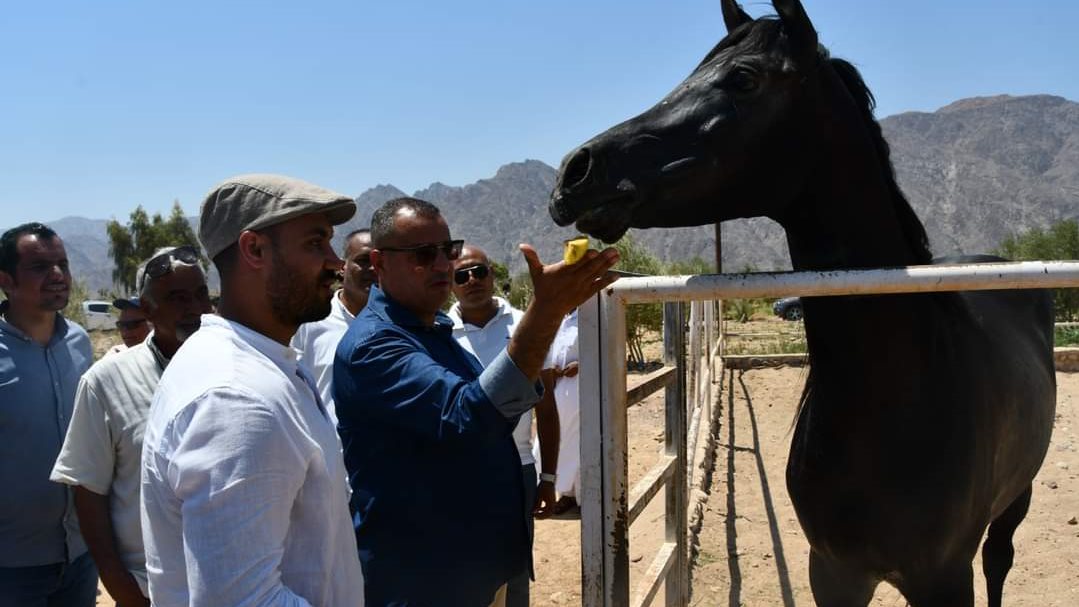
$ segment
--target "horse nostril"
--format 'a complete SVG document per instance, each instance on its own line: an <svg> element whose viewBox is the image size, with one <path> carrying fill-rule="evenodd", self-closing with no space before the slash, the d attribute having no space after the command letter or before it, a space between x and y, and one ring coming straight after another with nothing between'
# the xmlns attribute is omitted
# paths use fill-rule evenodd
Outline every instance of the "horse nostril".
<svg viewBox="0 0 1079 607"><path fill-rule="evenodd" d="M590 152L586 148L582 148L573 154L572 158L569 160L563 173L563 187L572 188L586 184L591 176L592 161Z"/></svg>

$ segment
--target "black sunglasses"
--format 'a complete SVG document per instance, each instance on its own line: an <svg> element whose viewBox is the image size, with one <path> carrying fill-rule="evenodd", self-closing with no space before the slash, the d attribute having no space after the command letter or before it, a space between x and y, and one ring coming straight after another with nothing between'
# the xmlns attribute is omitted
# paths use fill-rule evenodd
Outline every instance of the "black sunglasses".
<svg viewBox="0 0 1079 607"><path fill-rule="evenodd" d="M454 272L454 280L457 285L464 285L470 280L470 276L475 278L478 282L484 280L489 274L490 268L484 264L479 264L474 266L459 269Z"/></svg>
<svg viewBox="0 0 1079 607"><path fill-rule="evenodd" d="M193 246L185 245L170 250L162 253L152 258L146 262L144 273L143 284L149 279L156 279L173 271L172 262L175 260L190 265L194 265L198 263L199 259L199 253Z"/></svg>
<svg viewBox="0 0 1079 607"><path fill-rule="evenodd" d="M121 330L128 330L133 329L145 324L148 320L144 318L144 319L125 320L117 321L116 324L117 328Z"/></svg>
<svg viewBox="0 0 1079 607"><path fill-rule="evenodd" d="M439 243L429 243L406 247L378 247L378 250L393 252L407 252L412 254L415 261L418 265L431 265L436 261L438 253L441 251L449 261L457 260L461 253L464 242L463 240L452 240Z"/></svg>

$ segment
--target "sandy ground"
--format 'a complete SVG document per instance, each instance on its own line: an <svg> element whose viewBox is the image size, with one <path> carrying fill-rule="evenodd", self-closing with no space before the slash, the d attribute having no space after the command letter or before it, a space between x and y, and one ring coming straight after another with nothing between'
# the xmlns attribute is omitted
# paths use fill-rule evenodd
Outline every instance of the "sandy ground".
<svg viewBox="0 0 1079 607"><path fill-rule="evenodd" d="M795 367L731 373L721 396L720 446L700 538L700 554L694 569L692 605L813 606L807 575L808 546L801 532L785 489L784 471L795 405L804 381L804 371ZM1058 413L1052 446L1037 481L1030 513L1016 534L1016 559L1005 589L1005 606L1079 605L1079 527L1074 523L1079 515L1079 457L1076 434L1079 417L1079 373L1059 373ZM540 521L537 527L536 572L532 605L579 605L579 523L575 521ZM630 465L631 484L660 450L662 425L661 404L655 398L630 411L631 456ZM663 511L654 509L643 514L631 530L630 555L639 561L631 564L631 591L655 551L663 531ZM907 603L892 587L881 584L871 605L901 606ZM986 605L984 581L975 563L976 605Z"/></svg>
<svg viewBox="0 0 1079 607"><path fill-rule="evenodd" d="M813 606L806 573L808 547L798 525L784 486L784 471L795 404L804 381L804 370L795 367L728 373L719 399L720 415L719 446L700 538L700 553L693 571L692 606ZM1058 412L1052 446L1036 482L1030 513L1016 534L1016 559L1005 589L1005 605L1010 607L1079 605L1079 451L1079 373L1058 373ZM532 606L580 605L580 522L574 519L537 521L534 553L536 577L532 587ZM629 462L630 485L641 477L658 458L662 448L663 407L660 393L629 410L630 455ZM662 493L632 526L630 539L631 589L635 587L662 541L664 525ZM881 585L871 605L901 606L907 604L892 587ZM984 584L978 562L975 566L977 605L986 605ZM103 590L97 605L114 605ZM95 349L104 349L103 340L95 339ZM654 604L662 604L662 591Z"/></svg>

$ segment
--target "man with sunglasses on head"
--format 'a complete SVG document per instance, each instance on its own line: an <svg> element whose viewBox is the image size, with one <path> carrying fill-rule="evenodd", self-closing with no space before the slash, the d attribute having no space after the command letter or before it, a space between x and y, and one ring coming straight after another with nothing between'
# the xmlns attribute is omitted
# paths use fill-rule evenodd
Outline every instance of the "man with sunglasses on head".
<svg viewBox="0 0 1079 607"><path fill-rule="evenodd" d="M495 296L494 274L487 254L477 245L465 244L459 258L453 262L454 271L452 292L457 300L447 313L453 323L453 335L460 345L475 356L486 367L506 348L523 313L503 298ZM530 546L533 535L533 517L546 518L555 501L554 484L557 462L559 431L557 411L545 384L545 395L534 408L537 428L537 442L545 454L546 469L537 483L536 459L533 454L531 413L522 414L512 434L520 459L524 493L523 505ZM531 571L527 567L506 583L506 607L527 607L529 603L529 586Z"/></svg>
<svg viewBox="0 0 1079 607"><path fill-rule="evenodd" d="M521 245L536 293L507 345L485 368L452 337L452 321L441 310L450 296L454 261L460 257L463 241L452 239L446 222L436 206L413 197L388 201L373 214L371 259L380 282L340 343L334 367L334 393L350 482L357 544L364 569L368 605L428 605L474 607L505 604L505 583L530 567L520 459L512 435L520 417L534 406L543 392L536 383L549 346L563 316L615 279L608 271L618 259L615 250L591 251L576 265L543 265L531 245Z"/></svg>
<svg viewBox="0 0 1079 607"><path fill-rule="evenodd" d="M363 606L363 581L348 509L348 491L340 442L310 374L289 344L299 325L326 317L341 261L330 246L334 227L348 220L356 210L351 198L287 176L258 174L233 177L213 188L201 206L198 238L222 277L218 315L203 315L201 328L177 353L161 378L146 426L142 462L142 521L151 601L157 607L286 605Z"/></svg>
<svg viewBox="0 0 1079 607"><path fill-rule="evenodd" d="M150 606L139 507L142 436L152 399L164 370L181 345L199 329L201 315L210 312L209 294L197 250L189 246L160 248L137 269L138 310L144 324L150 320L154 328L149 338L97 362L83 375L76 393L74 410L66 437L50 479L73 487L81 531L99 571L101 581L119 607Z"/></svg>
<svg viewBox="0 0 1079 607"><path fill-rule="evenodd" d="M325 319L301 325L292 340L292 345L299 353L299 361L311 371L326 409L335 425L337 421L331 388L334 355L339 341L355 317L366 305L370 289L377 279L370 261L371 242L369 229L361 228L346 235L343 254L344 264L342 287L335 293L331 301L331 311Z"/></svg>

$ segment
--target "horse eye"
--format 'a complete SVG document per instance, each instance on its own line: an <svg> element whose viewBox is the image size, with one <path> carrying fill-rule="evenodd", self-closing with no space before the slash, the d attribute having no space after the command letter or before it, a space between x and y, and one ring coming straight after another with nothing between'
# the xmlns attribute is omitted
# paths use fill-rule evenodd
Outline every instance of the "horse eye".
<svg viewBox="0 0 1079 607"><path fill-rule="evenodd" d="M740 93L746 93L755 91L758 87L758 81L755 73L750 70L743 68L734 68L724 79L722 84L724 88Z"/></svg>

